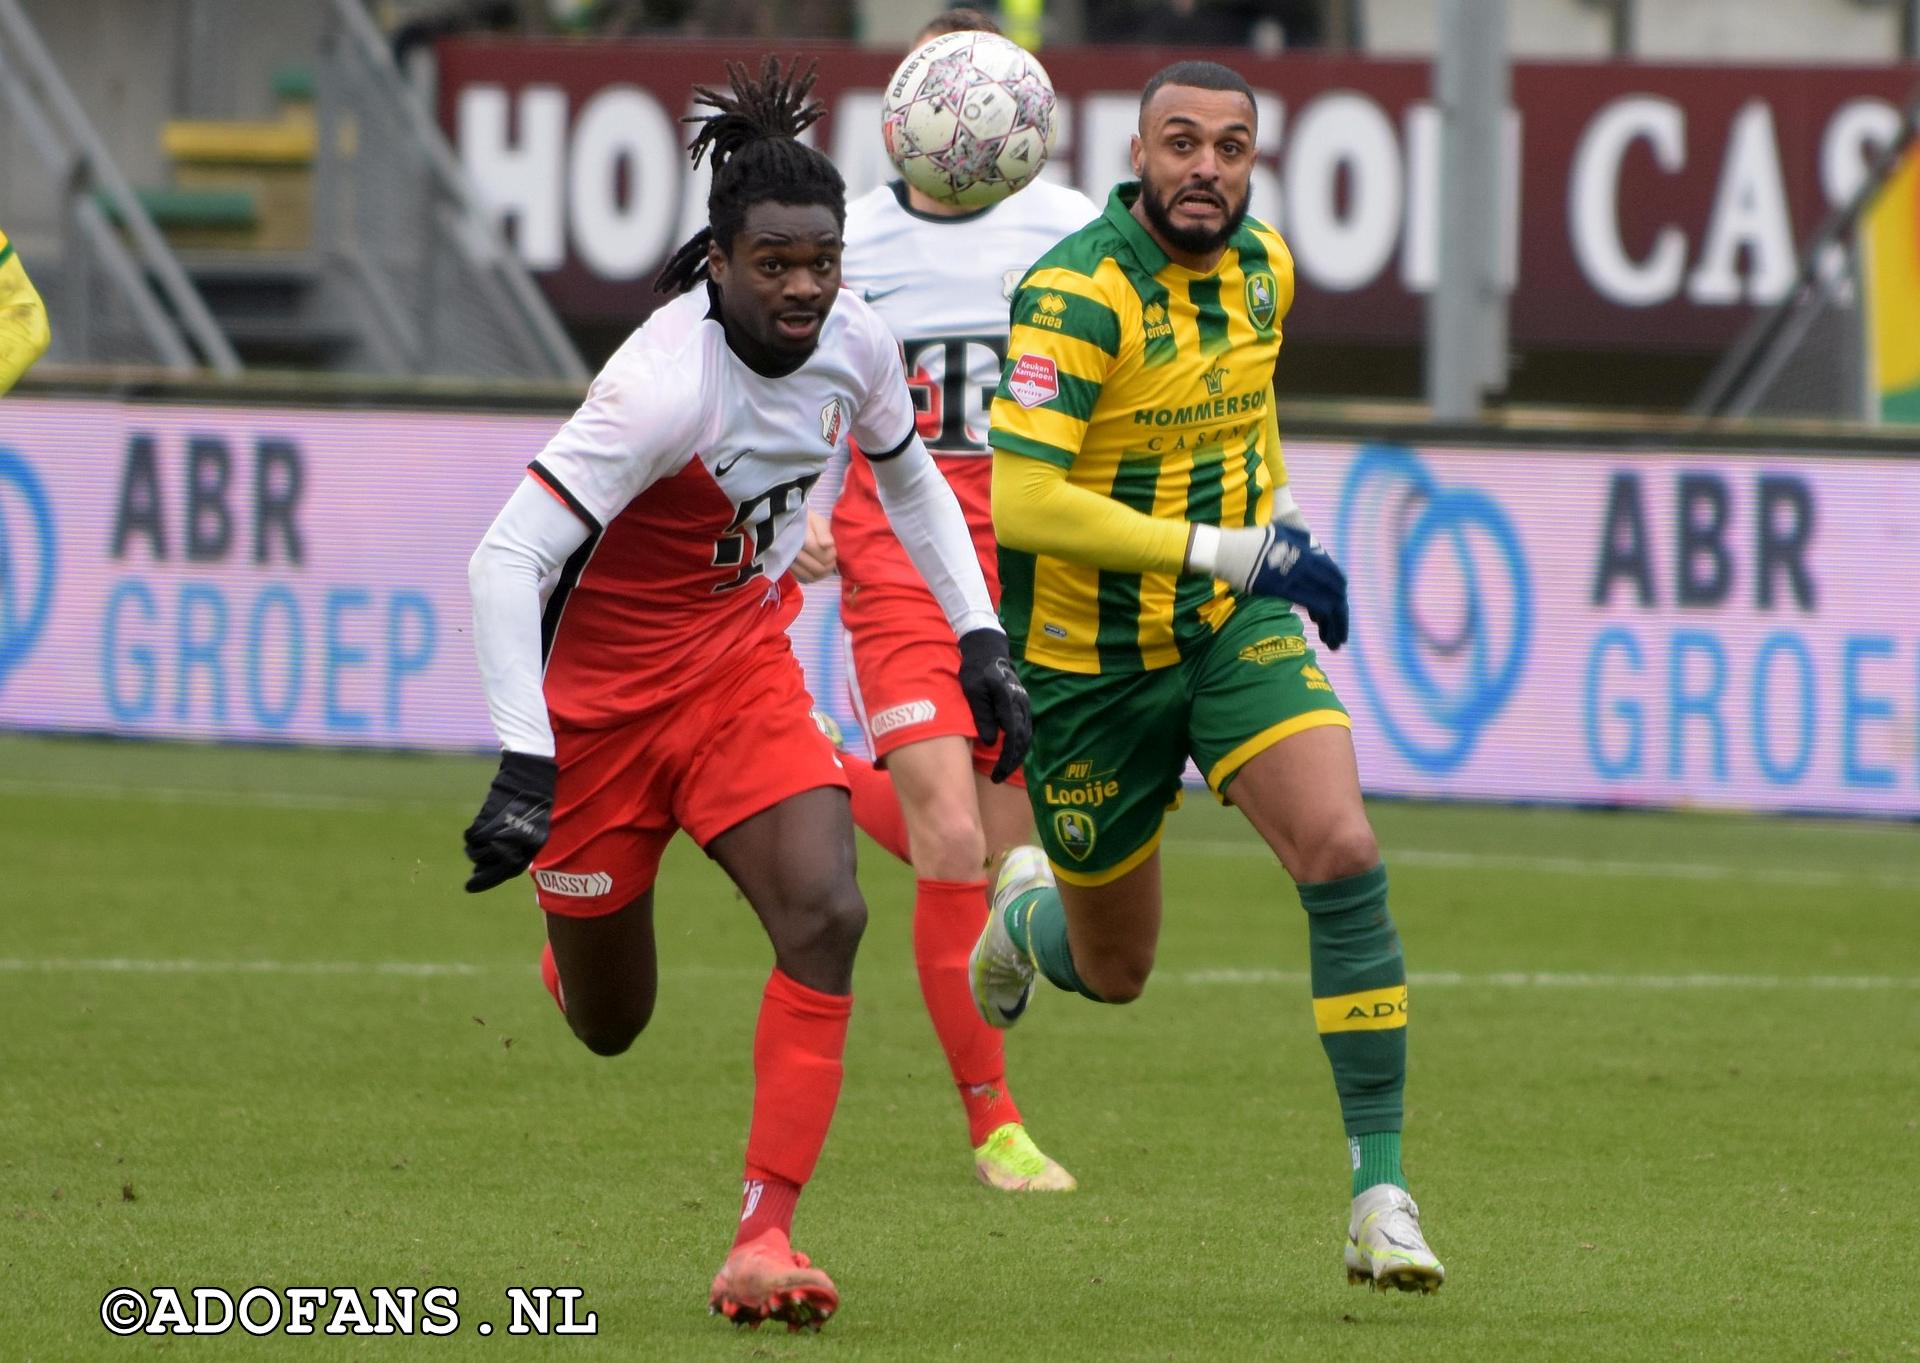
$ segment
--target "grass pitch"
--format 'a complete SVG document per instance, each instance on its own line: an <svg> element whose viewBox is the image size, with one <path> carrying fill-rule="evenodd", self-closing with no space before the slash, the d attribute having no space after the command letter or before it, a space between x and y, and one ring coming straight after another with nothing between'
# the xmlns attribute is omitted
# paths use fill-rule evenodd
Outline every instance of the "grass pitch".
<svg viewBox="0 0 1920 1363"><path fill-rule="evenodd" d="M1920 830L1906 826L1380 804L1375 810L1414 981L1407 1167L1449 1282L1435 1299L1349 1289L1339 1263L1348 1181L1334 1095L1307 1011L1305 927L1288 883L1236 816L1192 799L1165 842L1169 907L1157 976L1138 1005L1107 1010L1046 989L1010 1042L1012 1080L1032 1130L1083 1182L1075 1196L1020 1200L974 1184L959 1110L920 1006L909 954L911 876L867 844L861 874L871 907L840 1114L795 1237L839 1282L843 1309L819 1337L738 1333L704 1313L704 1291L730 1240L747 1116L751 1027L770 954L753 918L715 868L682 839L668 857L658 904L663 977L655 1024L627 1057L600 1061L572 1040L535 979L540 920L525 885L466 897L458 835L489 781L491 762L0 739L0 1077L0 1354L13 1359L236 1358L897 1359L1814 1360L1920 1359ZM109 1338L98 1320L108 1290L160 1286L456 1286L462 1327L453 1338ZM507 1338L506 1287L577 1285L599 1328L593 1337Z"/></svg>

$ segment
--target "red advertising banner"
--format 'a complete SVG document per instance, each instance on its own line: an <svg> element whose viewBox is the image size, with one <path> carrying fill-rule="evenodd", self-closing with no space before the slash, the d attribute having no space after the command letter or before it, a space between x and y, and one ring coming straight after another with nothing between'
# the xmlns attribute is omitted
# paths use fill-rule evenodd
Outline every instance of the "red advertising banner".
<svg viewBox="0 0 1920 1363"><path fill-rule="evenodd" d="M1896 135L1900 105L1920 83L1920 66L1823 68L1517 63L1507 149L1514 192L1502 209L1513 340L1521 345L1701 351L1725 345L1757 306L1781 298L1817 225L1860 186L1872 154ZM656 303L650 283L664 257L703 223L706 182L682 151L693 84L723 82L727 59L758 60L760 51L730 44L631 41L584 43L455 39L440 46L440 118L451 143L563 316L582 321L637 320ZM1323 340L1412 343L1422 336L1422 300L1436 272L1439 123L1425 62L1211 52L1244 73L1258 94L1260 157L1252 209L1287 236L1299 275L1293 325ZM1158 48L1074 48L1042 54L1060 95L1065 127L1048 173L1100 199L1126 174L1139 87L1173 55ZM817 90L830 109L816 133L857 194L892 176L878 134L880 89L898 54L816 43L800 49L820 63Z"/></svg>

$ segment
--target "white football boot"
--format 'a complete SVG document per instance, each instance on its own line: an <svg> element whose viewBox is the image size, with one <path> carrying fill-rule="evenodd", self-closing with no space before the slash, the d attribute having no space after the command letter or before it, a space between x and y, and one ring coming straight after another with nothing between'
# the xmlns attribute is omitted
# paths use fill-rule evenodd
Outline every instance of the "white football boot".
<svg viewBox="0 0 1920 1363"><path fill-rule="evenodd" d="M1013 848L1005 854L994 884L987 923L971 954L969 972L972 994L978 1010L988 1025L998 1029L1010 1028L1018 1019L1029 1003L1036 974L1036 961L1016 946L1005 927L1004 910L1029 891L1054 885L1054 878L1042 848L1028 845Z"/></svg>
<svg viewBox="0 0 1920 1363"><path fill-rule="evenodd" d="M1418 1208L1408 1191L1384 1182L1367 1189L1353 1199L1347 1243L1344 1254L1349 1283L1383 1291L1390 1288L1431 1294L1439 1289L1445 1278L1445 1269L1428 1246L1420 1229Z"/></svg>

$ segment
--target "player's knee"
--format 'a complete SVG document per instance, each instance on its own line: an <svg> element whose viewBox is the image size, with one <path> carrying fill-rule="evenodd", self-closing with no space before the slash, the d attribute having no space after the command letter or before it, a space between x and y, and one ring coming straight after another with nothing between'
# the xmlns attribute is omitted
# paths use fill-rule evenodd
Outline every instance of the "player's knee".
<svg viewBox="0 0 1920 1363"><path fill-rule="evenodd" d="M1380 863L1378 841L1364 816L1343 821L1321 838L1316 839L1307 850L1309 872L1304 878L1313 882L1325 882L1362 874Z"/></svg>
<svg viewBox="0 0 1920 1363"><path fill-rule="evenodd" d="M807 955L830 959L851 959L865 930L868 910L857 886L849 875L793 887L783 919L791 925L792 949Z"/></svg>
<svg viewBox="0 0 1920 1363"><path fill-rule="evenodd" d="M1076 962L1076 967L1085 983L1106 1003L1125 1004L1137 1000L1144 992L1153 967L1153 955L1134 955L1130 954L1086 963Z"/></svg>
<svg viewBox="0 0 1920 1363"><path fill-rule="evenodd" d="M592 1052L603 1057L618 1056L629 1049L650 1020L651 1007L637 1007L606 1015L577 1017L570 1014L568 1021L577 1038Z"/></svg>
<svg viewBox="0 0 1920 1363"><path fill-rule="evenodd" d="M909 827L910 848L916 873L926 879L953 881L976 880L981 877L985 863L985 840L977 815L970 809L962 806L928 811L912 821Z"/></svg>

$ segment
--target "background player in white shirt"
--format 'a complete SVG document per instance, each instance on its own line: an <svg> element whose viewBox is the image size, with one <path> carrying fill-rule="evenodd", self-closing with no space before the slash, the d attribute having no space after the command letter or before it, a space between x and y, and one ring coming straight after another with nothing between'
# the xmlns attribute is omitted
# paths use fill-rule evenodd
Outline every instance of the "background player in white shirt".
<svg viewBox="0 0 1920 1363"><path fill-rule="evenodd" d="M984 914L987 860L1032 838L1029 808L1014 756L979 739L970 706L954 682L955 644L940 611L881 511L875 472L863 446L852 461L830 525L810 517L810 541L796 569L804 582L837 566L843 579L842 611L850 643L855 706L880 768L847 756L855 820L863 829L915 869L914 949L922 993L965 1108L978 1178L1008 1191L1067 1191L1076 1186L1073 1177L1034 1145L1008 1088L1002 1035L982 1022L969 991L968 958ZM1010 292L1029 266L1060 239L1098 216L1098 207L1077 191L1039 180L987 209L958 210L896 180L849 204L844 279L879 313L902 343L922 436L960 500L985 577L998 601L998 577L990 514L987 412L1005 360ZM947 32L998 29L977 10L950 10L914 38L915 47Z"/></svg>
<svg viewBox="0 0 1920 1363"><path fill-rule="evenodd" d="M650 1019L657 981L652 889L664 843L683 827L737 884L765 925L776 956L756 1027L754 1100L739 1232L710 1294L711 1308L742 1324L773 1318L816 1328L839 1304L835 1285L790 1246L793 1209L822 1147L840 1089L854 955L867 915L854 878L853 833L840 763L809 717L810 701L784 633L800 597L787 571L804 538L805 493L851 437L864 442L890 519L958 639L960 685L991 732L1024 752L1031 722L958 505L918 435L894 340L871 310L839 286L845 186L828 159L793 139L824 110L770 57L757 81L731 63L732 93L697 92L713 108L692 148L713 155L709 226L669 260L659 287L686 294L658 310L606 364L577 413L543 451L484 538L471 563L476 649L503 755L499 773L465 840L479 891L531 868L549 933L542 973L574 1032L597 1054L622 1053Z"/></svg>

